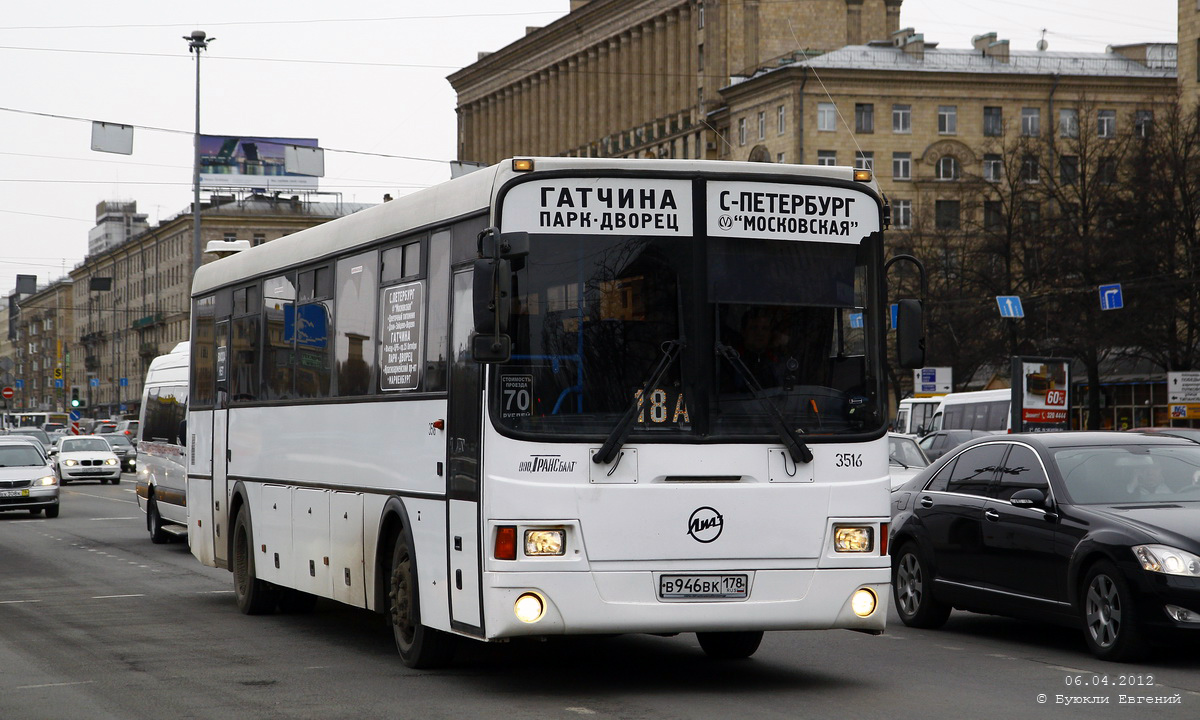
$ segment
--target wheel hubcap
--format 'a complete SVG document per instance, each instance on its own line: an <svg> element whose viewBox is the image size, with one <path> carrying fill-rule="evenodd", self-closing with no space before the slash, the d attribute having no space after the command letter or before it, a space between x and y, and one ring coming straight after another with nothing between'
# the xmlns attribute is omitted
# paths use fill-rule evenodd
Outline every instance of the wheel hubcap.
<svg viewBox="0 0 1200 720"><path fill-rule="evenodd" d="M1098 575L1092 580L1087 592L1085 608L1087 625L1090 636L1098 646L1106 648L1112 646L1118 638L1122 619L1121 599L1114 582L1107 575Z"/></svg>
<svg viewBox="0 0 1200 720"><path fill-rule="evenodd" d="M899 604L905 614L911 616L915 614L919 608L923 593L923 581L922 570L919 562L913 554L907 552L901 559L897 574L897 589Z"/></svg>

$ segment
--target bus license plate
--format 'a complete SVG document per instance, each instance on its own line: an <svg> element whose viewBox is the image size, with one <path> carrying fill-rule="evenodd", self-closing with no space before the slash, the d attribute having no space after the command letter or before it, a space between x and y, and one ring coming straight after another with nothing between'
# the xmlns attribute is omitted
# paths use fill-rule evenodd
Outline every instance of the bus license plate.
<svg viewBox="0 0 1200 720"><path fill-rule="evenodd" d="M0 497L27 497L31 494L29 489L23 489L21 490L11 490L0 492Z"/></svg>
<svg viewBox="0 0 1200 720"><path fill-rule="evenodd" d="M694 599L698 600L709 599L743 599L748 597L748 577L745 573L731 575L664 575L659 578L659 599Z"/></svg>

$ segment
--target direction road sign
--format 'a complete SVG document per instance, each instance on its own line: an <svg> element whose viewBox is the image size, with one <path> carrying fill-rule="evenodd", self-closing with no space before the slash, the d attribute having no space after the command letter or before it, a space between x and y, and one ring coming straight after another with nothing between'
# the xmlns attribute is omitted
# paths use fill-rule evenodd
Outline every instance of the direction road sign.
<svg viewBox="0 0 1200 720"><path fill-rule="evenodd" d="M1101 310L1111 310L1123 308L1122 286L1118 283L1098 286Z"/></svg>
<svg viewBox="0 0 1200 720"><path fill-rule="evenodd" d="M997 296L996 299L998 304L1001 317L1008 318L1023 318L1024 314L1020 296Z"/></svg>
<svg viewBox="0 0 1200 720"><path fill-rule="evenodd" d="M849 315L850 325L851 328L862 328L864 325L863 313L852 313Z"/></svg>
<svg viewBox="0 0 1200 720"><path fill-rule="evenodd" d="M1195 371L1181 372L1168 372L1168 403L1200 403L1200 372Z"/></svg>

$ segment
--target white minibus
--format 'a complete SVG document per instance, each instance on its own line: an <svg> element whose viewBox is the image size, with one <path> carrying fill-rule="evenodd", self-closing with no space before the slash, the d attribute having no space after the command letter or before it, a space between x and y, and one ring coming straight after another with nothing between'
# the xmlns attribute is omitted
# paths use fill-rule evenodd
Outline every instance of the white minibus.
<svg viewBox="0 0 1200 720"><path fill-rule="evenodd" d="M163 543L175 538L187 538L187 521L185 447L184 431L188 396L189 342L180 342L170 353L155 358L150 364L144 385L140 418L138 423L136 492L138 505L147 514L147 528L154 543Z"/></svg>

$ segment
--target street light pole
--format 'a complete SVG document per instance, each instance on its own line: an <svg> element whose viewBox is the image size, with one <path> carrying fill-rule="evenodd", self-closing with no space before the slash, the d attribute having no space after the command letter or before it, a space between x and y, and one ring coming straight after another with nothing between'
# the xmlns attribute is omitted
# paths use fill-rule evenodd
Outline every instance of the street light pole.
<svg viewBox="0 0 1200 720"><path fill-rule="evenodd" d="M195 90L195 121L194 144L193 173L193 263L192 267L193 275L200 265L202 257L201 233L200 186L200 158L201 154L200 115L200 63L201 51L207 49L208 44L216 38L207 38L206 33L200 30L195 30L188 36L182 37L189 42L189 53L195 53L195 67L196 71Z"/></svg>

